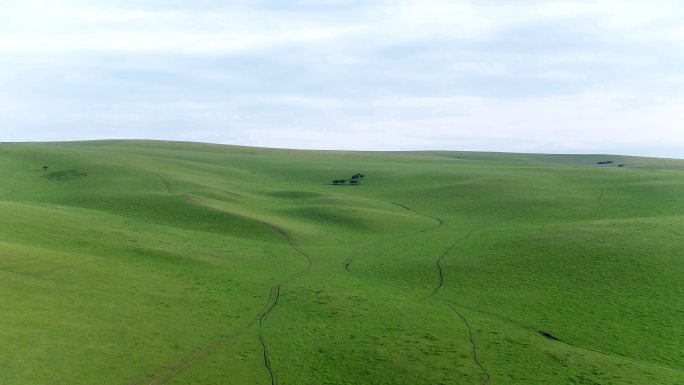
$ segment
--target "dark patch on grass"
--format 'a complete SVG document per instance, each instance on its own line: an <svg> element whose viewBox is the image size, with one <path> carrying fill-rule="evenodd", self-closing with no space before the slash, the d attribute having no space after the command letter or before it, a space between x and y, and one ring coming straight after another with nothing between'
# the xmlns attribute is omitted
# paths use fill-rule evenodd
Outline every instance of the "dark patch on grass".
<svg viewBox="0 0 684 385"><path fill-rule="evenodd" d="M66 181L77 180L85 177L89 174L78 171L75 169L70 169L68 170L64 170L51 172L42 176L48 180L59 181Z"/></svg>
<svg viewBox="0 0 684 385"><path fill-rule="evenodd" d="M539 333L544 337L550 340L556 341L560 341L558 338L547 332L543 331L540 330Z"/></svg>

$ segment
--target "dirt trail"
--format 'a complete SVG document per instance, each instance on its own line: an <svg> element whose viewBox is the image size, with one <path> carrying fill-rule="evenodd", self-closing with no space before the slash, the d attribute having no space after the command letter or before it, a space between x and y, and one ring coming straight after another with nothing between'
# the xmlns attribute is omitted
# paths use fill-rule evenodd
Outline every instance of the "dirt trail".
<svg viewBox="0 0 684 385"><path fill-rule="evenodd" d="M246 332L255 324L262 319L263 315L271 311L273 306L270 296L268 303L240 329L234 333L222 339L213 342L204 346L201 350L190 357L185 358L172 365L155 370L155 377L152 379L141 378L129 383L128 385L142 385L140 384L153 385L164 384L178 375L196 365L213 353L228 345L232 341Z"/></svg>
<svg viewBox="0 0 684 385"><path fill-rule="evenodd" d="M442 225L445 223L444 222L441 218L425 214L417 211L411 208L399 203L391 202L395 205L411 212L417 215L426 217L434 220L438 222L438 225ZM422 232L427 231L437 226L434 226L429 228L422 230Z"/></svg>
<svg viewBox="0 0 684 385"><path fill-rule="evenodd" d="M167 190L167 192L172 193L173 193L173 190L170 183L166 179L162 177L162 180Z"/></svg>
<svg viewBox="0 0 684 385"><path fill-rule="evenodd" d="M228 345L232 341L243 334L258 322L258 336L263 349L264 364L271 378L272 385L277 385L277 379L271 365L270 357L263 333L263 324L267 317L277 306L282 285L302 275L312 268L314 261L312 257L301 250L295 242L293 237L283 229L272 223L256 219L250 218L259 222L266 226L284 238L293 250L307 259L307 266L303 269L291 275L285 279L271 286L269 298L267 304L245 325L239 330L229 336L204 346L199 352L189 357L187 357L168 367L161 368L155 371L155 377L151 380L148 378L141 378L129 383L128 385L158 385L163 384L196 365L213 353ZM188 196L187 199L190 203L198 204Z"/></svg>
<svg viewBox="0 0 684 385"><path fill-rule="evenodd" d="M438 224L419 230L418 233L421 233L429 231L444 224L445 223L441 218L421 213L411 208L399 203L392 202L392 204L411 212L417 215L429 218L436 221ZM350 267L354 260L356 256L350 256L344 263L344 267L347 272L351 272ZM401 236L404 237L404 235Z"/></svg>
<svg viewBox="0 0 684 385"><path fill-rule="evenodd" d="M480 369L484 377L482 385L488 385L491 380L491 376L479 359L477 353L477 346L474 340L472 329L466 317L447 301L443 301L450 307L453 312L459 316L467 327L470 343L472 347L472 357L474 362ZM429 296L432 297L441 289L444 283L444 275L442 263L445 258L457 245L470 237L476 229L472 229L467 234L453 242L437 259L435 263L438 273L439 282L437 286ZM436 220L438 224L429 228L424 229L418 232L425 232L431 230L444 224L444 221L440 218L420 213L404 205L397 203L392 203L395 205L403 208L416 214ZM344 267L347 268L348 264Z"/></svg>
<svg viewBox="0 0 684 385"><path fill-rule="evenodd" d="M172 185L170 183L165 177L158 173L153 171L148 171L151 173L157 176L163 183L168 193L173 193Z"/></svg>
<svg viewBox="0 0 684 385"><path fill-rule="evenodd" d="M443 268L442 263L445 257L455 248L457 244L464 241L470 237L475 230L473 229L464 236L458 239L449 246L437 259L435 264L438 272L438 276L439 280L437 287L432 292L431 296L435 295L443 285L444 279ZM438 222L438 224L422 230L418 232L423 232L431 230L444 224L445 223L441 218L421 213L401 204L392 202L395 205L401 207L405 209L418 215L433 219ZM348 267L349 263L344 267L349 271Z"/></svg>
<svg viewBox="0 0 684 385"><path fill-rule="evenodd" d="M449 301L441 300L448 305L451 309L465 324L468 330L469 340L472 347L472 357L474 362L480 369L484 377L482 385L488 385L491 380L491 376L478 357L477 352L477 346L474 340L472 328L464 315L453 305ZM444 282L444 276L442 263L444 259L457 245L470 237L474 233L475 229L469 231L466 235L458 239L445 250L439 257L436 262L436 265L438 272L439 281L437 286L429 296L430 297L434 297L443 286Z"/></svg>
<svg viewBox="0 0 684 385"><path fill-rule="evenodd" d="M544 330L538 328L489 311L462 304L451 301L448 301L450 305L471 310L485 315L494 318L498 319L522 329L524 329L541 336L551 341L559 343L579 349L607 356L613 358L619 358L634 363L648 366L659 369L670 370L682 373L681 369L653 363L626 356L622 355L618 353L608 352L593 348L579 345L556 336Z"/></svg>
<svg viewBox="0 0 684 385"><path fill-rule="evenodd" d="M439 281L437 287L433 291L430 296L436 295L438 291L442 288L444 281L444 276L442 263L446 256L454 249L457 244L466 240L471 236L475 229L470 231L465 235L457 240L446 249L438 258L435 263L438 273Z"/></svg>
<svg viewBox="0 0 684 385"><path fill-rule="evenodd" d="M491 377L489 373L480 361L477 355L477 346L474 340L473 335L472 329L468 321L465 316L454 307L450 302L444 301L453 311L455 313L462 319L468 330L469 338L472 348L472 355L473 359L476 364L480 369L484 377L482 385L487 385L491 381Z"/></svg>
<svg viewBox="0 0 684 385"><path fill-rule="evenodd" d="M267 226L287 240L292 249L294 249L297 253L306 258L307 262L307 266L302 270L290 276L282 282L283 284L290 281L295 278L300 276L310 270L313 265L314 261L312 257L300 249L295 242L293 237L283 229L274 224L264 221L259 221Z"/></svg>
<svg viewBox="0 0 684 385"><path fill-rule="evenodd" d="M447 248L436 261L436 269L437 267L439 281L437 286L433 291L430 296L433 296L442 288L444 280L442 262L448 253L457 245L458 241L457 241Z"/></svg>
<svg viewBox="0 0 684 385"><path fill-rule="evenodd" d="M277 385L278 383L277 378L271 364L268 348L263 333L263 323L268 315L274 310L278 303L280 292L280 288L286 283L308 272L313 266L314 262L313 258L298 247L292 236L283 229L274 224L267 222L261 221L267 226L287 240L291 248L307 259L307 266L298 272L291 275L276 285L272 286L271 291L272 305L260 316L259 323L259 337L263 350L264 364L271 378L271 385Z"/></svg>
<svg viewBox="0 0 684 385"><path fill-rule="evenodd" d="M277 385L278 382L271 365L270 360L269 352L263 334L263 323L266 318L272 311L278 303L280 293L280 289L281 285L276 285L271 288L271 293L269 299L269 304L266 311L262 314L259 320L259 327L258 336L263 350L263 354L264 364L269 373L271 380L271 385Z"/></svg>

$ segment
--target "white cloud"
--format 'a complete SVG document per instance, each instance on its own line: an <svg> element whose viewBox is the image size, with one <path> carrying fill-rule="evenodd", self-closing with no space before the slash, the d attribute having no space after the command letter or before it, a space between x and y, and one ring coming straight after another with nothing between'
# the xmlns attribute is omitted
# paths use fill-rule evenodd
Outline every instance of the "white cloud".
<svg viewBox="0 0 684 385"><path fill-rule="evenodd" d="M634 94L593 91L581 95L513 100L465 97L401 98L375 99L357 102L337 100L310 101L307 96L279 95L228 100L222 103L200 103L184 100L168 103L142 103L118 105L101 104L74 114L73 110L62 104L55 105L48 115L52 124L73 127L70 133L62 133L62 139L77 139L98 137L143 138L153 137L176 140L197 140L272 147L375 150L380 149L439 149L550 152L626 152L651 156L654 148L661 148L661 155L684 157L684 152L675 153L674 148L684 148L684 111L680 107L684 100L664 100L650 106L633 109L628 106ZM292 108L293 118L263 122L257 108L266 104ZM371 105L374 114L360 117L344 112L361 108ZM41 138L53 140L61 138L54 130L47 130ZM99 126L101 135L94 135L89 125ZM33 125L48 117L33 117ZM22 136L15 132L14 139ZM310 107L311 102L320 104Z"/></svg>
<svg viewBox="0 0 684 385"><path fill-rule="evenodd" d="M609 93L595 91L571 97L544 98L515 101L468 98L408 98L371 101L373 107L391 109L445 109L453 114L399 115L389 119L385 118L346 119L342 116L335 116L334 125L326 130L319 127L308 127L299 125L287 126L287 130L260 127L249 131L245 144L302 148L315 148L378 149L377 142L384 143L382 148L403 149L444 149L547 152L616 152L621 148L636 152L646 144L667 148L669 155L684 156L684 151L673 155L672 148L684 148L684 111L681 107L684 100L655 105L634 110L624 104L635 96L628 93ZM345 130L336 129L340 126L349 127Z"/></svg>
<svg viewBox="0 0 684 385"><path fill-rule="evenodd" d="M241 6L216 11L198 10L177 11L161 10L155 11L118 8L114 7L98 8L77 5L73 2L63 1L51 1L23 0L10 2L0 20L5 24L4 32L0 28L0 52L24 53L79 52L135 52L208 53L221 54L260 50L291 44L309 44L319 41L324 41L355 33L358 28L353 25L336 25L340 23L327 23L285 13L259 11Z"/></svg>
<svg viewBox="0 0 684 385"><path fill-rule="evenodd" d="M95 0L5 0L0 6L0 111L4 119L0 134L19 139L56 139L60 134L71 139L113 136L137 136L205 140L274 146L341 148L441 148L533 151L558 150L661 148L675 144L684 147L683 93L677 88L684 76L679 64L684 60L684 5L672 0L597 1L395 0L272 3L246 1L159 7L145 0L107 3Z"/></svg>
<svg viewBox="0 0 684 385"><path fill-rule="evenodd" d="M370 106L378 108L443 108L466 107L472 107L486 103L483 99L471 97L390 97L392 98L375 99L370 102Z"/></svg>
<svg viewBox="0 0 684 385"><path fill-rule="evenodd" d="M599 1L499 2L428 0L410 0L369 2L351 14L339 15L333 12L299 13L285 9L254 8L239 4L216 9L157 10L126 8L109 5L87 5L72 1L11 0L3 5L2 28L0 35L0 52L26 52L103 51L219 53L241 52L252 49L264 49L293 44L305 46L314 42L341 39L368 44L386 44L434 38L457 40L474 40L491 39L512 28L527 25L558 23L564 20L593 20L598 32L643 39L664 38L659 32L668 30L671 39L680 40L682 35L678 17L684 16L684 7L669 1L652 2L640 1L626 2L610 0Z"/></svg>

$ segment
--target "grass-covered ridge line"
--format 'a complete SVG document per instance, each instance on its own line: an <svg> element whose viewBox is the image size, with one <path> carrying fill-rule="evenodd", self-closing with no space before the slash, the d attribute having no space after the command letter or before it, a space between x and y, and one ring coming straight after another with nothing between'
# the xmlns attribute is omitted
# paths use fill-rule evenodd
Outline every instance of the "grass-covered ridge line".
<svg viewBox="0 0 684 385"><path fill-rule="evenodd" d="M302 151L176 142L134 141L0 144L0 384L392 384L684 384L684 161L607 155L552 155L452 152L382 152ZM363 181L352 188L333 185L332 179L364 173Z"/></svg>

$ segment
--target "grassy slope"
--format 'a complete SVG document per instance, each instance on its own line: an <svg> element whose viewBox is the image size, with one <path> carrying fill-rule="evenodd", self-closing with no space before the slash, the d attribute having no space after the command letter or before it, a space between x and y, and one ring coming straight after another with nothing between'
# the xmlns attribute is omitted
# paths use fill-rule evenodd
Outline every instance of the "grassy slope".
<svg viewBox="0 0 684 385"><path fill-rule="evenodd" d="M52 144L1 144L0 154L0 384L269 384L273 375L279 384L483 384L490 378L492 384L684 384L684 177L684 161L622 157L433 152L413 153L362 153L294 151L166 142L102 141ZM368 176L362 186L330 186L327 181L361 171ZM608 158L627 167L594 165ZM540 329L556 337L559 342L539 335ZM280 296L269 304L269 294L279 290ZM261 340L269 350L267 369ZM444 283L439 288L438 258ZM299 251L288 242L290 235Z"/></svg>

